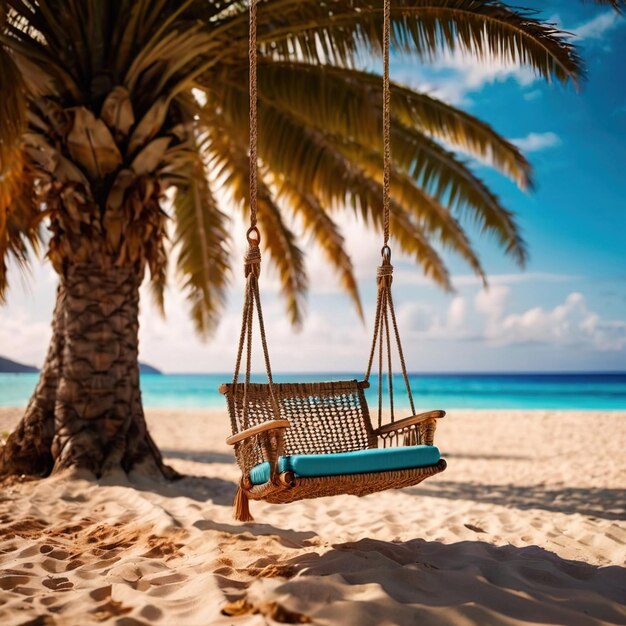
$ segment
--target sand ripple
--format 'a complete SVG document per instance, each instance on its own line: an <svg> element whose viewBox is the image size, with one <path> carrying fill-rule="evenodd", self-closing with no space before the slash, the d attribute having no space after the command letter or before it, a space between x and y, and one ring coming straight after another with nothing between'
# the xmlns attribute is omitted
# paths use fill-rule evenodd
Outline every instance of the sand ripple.
<svg viewBox="0 0 626 626"><path fill-rule="evenodd" d="M174 415L154 411L149 417L157 442L167 442L168 458L177 469L191 475L174 485L116 474L96 485L77 472L42 481L7 485L0 494L0 624L41 626L142 625L182 626L291 623L351 626L387 625L552 624L575 626L626 623L626 414L515 412L511 414L456 412L437 434L450 465L447 472L417 487L363 498L341 497L302 502L285 507L253 503L257 524L241 525L232 520L230 507L238 474L224 441L226 420L222 416L200 411ZM19 413L0 409L0 430L8 429Z"/></svg>

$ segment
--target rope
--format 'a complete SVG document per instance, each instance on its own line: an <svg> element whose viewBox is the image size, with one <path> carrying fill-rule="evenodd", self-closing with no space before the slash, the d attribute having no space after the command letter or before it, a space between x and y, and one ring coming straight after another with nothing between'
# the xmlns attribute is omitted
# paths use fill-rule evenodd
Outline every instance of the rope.
<svg viewBox="0 0 626 626"><path fill-rule="evenodd" d="M243 413L242 418L243 424L243 428L247 429L249 425L248 422L249 407L248 402L248 394L250 381L251 371L252 343L253 314L254 312L254 301L250 301L246 323L247 338L246 347L247 352L246 357L246 373L244 386L243 407ZM255 276L251 273L248 277L249 292L254 288L252 283L255 281Z"/></svg>
<svg viewBox="0 0 626 626"><path fill-rule="evenodd" d="M263 314L258 283L255 279L255 284L254 297L256 302L262 346L268 381L268 385L274 414L276 419L280 419L280 409L274 393L273 378L271 367L266 335Z"/></svg>
<svg viewBox="0 0 626 626"><path fill-rule="evenodd" d="M393 268L391 264L391 250L388 245L389 238L390 208L391 135L390 108L390 75L389 62L391 23L390 10L391 0L384 0L383 41L383 208L383 234L382 263L377 269L378 292L374 325L374 332L364 381L369 381L375 356L378 348L378 421L380 426L382 418L382 409L384 348L386 344L387 354L386 364L388 371L388 384L391 421L395 419L394 412L393 374L391 354L390 317L405 385L412 413L416 414L397 322L392 294Z"/></svg>
<svg viewBox="0 0 626 626"><path fill-rule="evenodd" d="M383 200L384 222L384 246L387 246L389 239L390 205L390 188L391 136L390 115L390 80L389 59L390 37L390 0L384 0L383 41L383 140L384 144L383 165Z"/></svg>
<svg viewBox="0 0 626 626"><path fill-rule="evenodd" d="M412 414L415 414L414 402L411 390L404 356L396 317L391 290L389 290L388 295L390 309L396 342L404 380L408 395L412 412Z"/></svg>
<svg viewBox="0 0 626 626"><path fill-rule="evenodd" d="M257 138L258 134L257 115L257 0L250 0L249 7L249 145L249 185L250 207L250 228L255 229L257 221L257 170L258 166L257 153Z"/></svg>
<svg viewBox="0 0 626 626"><path fill-rule="evenodd" d="M368 382L370 377L374 358L376 350L376 345L379 329L381 305L382 305L382 291L379 287L377 295L377 302L374 323L374 333L369 356L367 369L364 378L365 382Z"/></svg>
<svg viewBox="0 0 626 626"><path fill-rule="evenodd" d="M252 339L255 311L258 322L272 408L276 419L280 418L280 409L274 393L272 373L258 282L260 275L261 257L259 245L260 235L257 226L257 197L258 191L257 176L258 172L257 143L258 134L257 109L257 0L250 0L249 7L249 94L250 102L249 121L250 141L249 154L249 171L250 227L247 232L248 247L244 259L244 267L246 282L241 331L233 380L234 395L237 394L238 381L245 349L245 379L243 387L243 393L240 429L246 429L248 425L249 406L248 395L251 377L252 351Z"/></svg>
<svg viewBox="0 0 626 626"><path fill-rule="evenodd" d="M390 409L390 416L392 424L395 420L394 411L393 380L392 360L391 353L391 347L389 325L389 315L388 306L385 306L383 323L384 321L384 325L387 353L387 369ZM390 290L387 288L385 295L386 305L389 305L390 295Z"/></svg>
<svg viewBox="0 0 626 626"><path fill-rule="evenodd" d="M242 325L240 334L240 338L236 360L236 363L233 378L233 386L235 389L238 382L245 341L247 329L248 309L250 303L246 290L242 315Z"/></svg>
<svg viewBox="0 0 626 626"><path fill-rule="evenodd" d="M380 332L379 343L379 361L378 368L379 366L378 387L378 427L380 428L382 425L382 417L383 395L383 348L384 350L383 341L383 334L384 333ZM385 306L384 297L384 291L383 294L383 307ZM381 306L381 316L383 309ZM379 324L379 330L380 328L380 322Z"/></svg>

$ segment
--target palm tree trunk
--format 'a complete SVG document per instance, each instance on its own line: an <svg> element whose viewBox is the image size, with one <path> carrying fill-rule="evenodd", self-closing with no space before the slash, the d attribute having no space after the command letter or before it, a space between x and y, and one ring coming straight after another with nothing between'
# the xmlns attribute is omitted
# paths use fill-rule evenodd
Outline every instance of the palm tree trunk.
<svg viewBox="0 0 626 626"><path fill-rule="evenodd" d="M177 474L163 463L161 455L148 432L141 403L138 360L138 322L140 277L134 267L102 267L99 263L70 266L63 274L55 311L55 330L48 357L39 383L23 419L0 453L0 475L18 473L44 475L71 467L87 469L99 477L108 471L118 468L128 471L134 468L150 473L158 471L169 479Z"/></svg>

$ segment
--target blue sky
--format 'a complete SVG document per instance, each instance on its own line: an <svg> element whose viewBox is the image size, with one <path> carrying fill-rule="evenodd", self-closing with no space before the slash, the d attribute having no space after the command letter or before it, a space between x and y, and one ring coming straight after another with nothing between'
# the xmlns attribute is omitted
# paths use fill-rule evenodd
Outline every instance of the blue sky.
<svg viewBox="0 0 626 626"><path fill-rule="evenodd" d="M536 189L528 195L486 167L476 163L477 171L517 215L530 249L530 262L523 273L491 242L477 238L477 247L492 281L485 292L459 260L449 257L457 293L447 296L425 281L418 270L403 259L397 259L395 291L409 368L414 371L557 371L626 370L626 21L606 9L569 0L538 2L517 2L542 10L542 15L573 33L588 66L588 79L580 92L543 82L527 70L471 63L457 55L448 55L429 68L395 59L392 65L393 78L430 91L484 119L525 150L534 166ZM272 274L264 278L269 333L276 371L361 371L365 365L375 297L374 279L381 237L364 232L357 222L347 219L342 223L360 280L368 324L362 325L317 252L308 255L312 287L305 326L298 334L288 327ZM241 281L234 285L224 320L212 341L201 343L193 332L182 296L172 289L168 295L168 320L161 320L144 297L141 319L141 357L167 371L228 371L232 364L238 331ZM9 304L0 309L0 354L39 365L45 353L56 278L49 267L36 267L24 289L15 272Z"/></svg>

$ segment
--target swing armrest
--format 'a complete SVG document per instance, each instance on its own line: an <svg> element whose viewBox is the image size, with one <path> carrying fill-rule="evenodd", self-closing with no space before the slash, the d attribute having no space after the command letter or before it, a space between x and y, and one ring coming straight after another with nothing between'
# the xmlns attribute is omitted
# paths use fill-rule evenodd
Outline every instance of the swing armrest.
<svg viewBox="0 0 626 626"><path fill-rule="evenodd" d="M232 445L253 437L265 432L273 430L283 430L290 426L289 420L279 419L277 420L271 420L249 428L227 438L225 442L229 445Z"/></svg>
<svg viewBox="0 0 626 626"><path fill-rule="evenodd" d="M378 436L386 435L394 432L398 432L415 425L433 420L439 419L444 417L446 413L442 410L434 410L431 411L411 416L383 426L376 430L375 433Z"/></svg>

